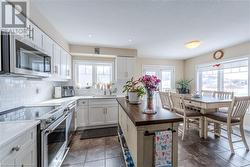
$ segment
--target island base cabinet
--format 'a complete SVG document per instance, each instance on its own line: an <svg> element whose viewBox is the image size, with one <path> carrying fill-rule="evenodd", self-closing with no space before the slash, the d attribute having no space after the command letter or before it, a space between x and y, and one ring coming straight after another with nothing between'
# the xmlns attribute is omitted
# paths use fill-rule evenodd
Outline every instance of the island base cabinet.
<svg viewBox="0 0 250 167"><path fill-rule="evenodd" d="M135 126L134 124L127 115L121 106L119 104L119 122L120 130L121 128L123 134L130 153L132 157L135 166L138 167L154 167L154 136L154 132L163 131L165 131L171 129L172 135L172 165L173 167L177 167L179 165L177 164L178 158L178 133L177 135L178 127L178 123L171 123L155 124L151 125ZM144 135L147 130L151 135Z"/></svg>

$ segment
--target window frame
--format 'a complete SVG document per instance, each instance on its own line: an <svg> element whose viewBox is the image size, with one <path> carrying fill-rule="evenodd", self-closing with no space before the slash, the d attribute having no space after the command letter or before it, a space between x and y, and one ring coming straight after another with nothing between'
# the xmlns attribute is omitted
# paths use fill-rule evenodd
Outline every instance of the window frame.
<svg viewBox="0 0 250 167"><path fill-rule="evenodd" d="M146 74L146 70L148 70L152 69L152 71L155 71L159 77L159 79L163 80L162 79L162 76L158 74L161 74L161 71L170 71L171 73L171 86L170 90L176 89L175 88L175 66L169 66L159 65L161 66L157 65L142 65L142 71L144 76ZM160 90L162 90L162 82L160 85Z"/></svg>
<svg viewBox="0 0 250 167"><path fill-rule="evenodd" d="M92 86L89 87L93 87L94 85L97 81L97 66L100 65L111 65L111 82L113 83L115 80L115 62L111 60L110 61L106 60L101 61L97 60L73 60L73 82L76 87L77 87L77 85L76 83L78 79L78 71L77 69L78 65L92 65ZM83 89L87 87L87 86L86 87L82 87L79 89Z"/></svg>
<svg viewBox="0 0 250 167"><path fill-rule="evenodd" d="M205 68L203 67L211 66L216 63L217 64L223 64L227 63L240 61L245 60L249 61L248 62L248 95L250 95L250 63L250 56L243 56L241 57L240 57L229 59L222 61L209 63L198 65L196 65L196 77L195 75L196 83L195 81L196 85L195 86L197 91L201 91L202 90L201 75L200 68ZM224 85L223 87L224 81L224 75L223 70L218 70L218 74L217 79L218 83L217 84L217 90L219 91L223 91L224 89Z"/></svg>

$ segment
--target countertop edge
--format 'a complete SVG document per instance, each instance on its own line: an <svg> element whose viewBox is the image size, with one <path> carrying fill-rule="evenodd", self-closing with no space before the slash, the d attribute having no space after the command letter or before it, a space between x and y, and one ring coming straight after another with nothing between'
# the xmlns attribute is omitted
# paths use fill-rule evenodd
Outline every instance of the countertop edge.
<svg viewBox="0 0 250 167"><path fill-rule="evenodd" d="M131 121L132 121L135 126L142 126L153 125L158 124L173 123L182 122L183 120L184 119L180 117L176 118L171 118L167 120L166 119L162 120L157 120L157 122L154 120L150 121L146 120L148 121L144 121L136 122L137 121L133 118L130 118L133 116L126 111L127 110L123 105L120 100L124 100L125 99L121 97L117 97L116 99L118 103L123 109Z"/></svg>

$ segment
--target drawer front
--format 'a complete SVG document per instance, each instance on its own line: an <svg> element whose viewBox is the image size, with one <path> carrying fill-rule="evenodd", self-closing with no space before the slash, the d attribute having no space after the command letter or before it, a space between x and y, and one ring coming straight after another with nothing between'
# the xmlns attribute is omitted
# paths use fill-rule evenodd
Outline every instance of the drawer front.
<svg viewBox="0 0 250 167"><path fill-rule="evenodd" d="M78 106L88 106L89 104L89 100L84 99L80 99L79 101L78 99Z"/></svg>
<svg viewBox="0 0 250 167"><path fill-rule="evenodd" d="M17 152L21 152L24 146L29 144L32 143L36 142L36 128L34 128L30 130L26 132L25 132L21 135L13 140L4 147L0 148L0 159L11 154L16 154Z"/></svg>
<svg viewBox="0 0 250 167"><path fill-rule="evenodd" d="M116 100L117 99L91 99L93 100L89 100L89 105L92 106L103 106L101 105L110 106L118 106L118 104Z"/></svg>
<svg viewBox="0 0 250 167"><path fill-rule="evenodd" d="M200 102L191 101L189 100L185 100L186 105L191 105L197 107L202 107Z"/></svg>

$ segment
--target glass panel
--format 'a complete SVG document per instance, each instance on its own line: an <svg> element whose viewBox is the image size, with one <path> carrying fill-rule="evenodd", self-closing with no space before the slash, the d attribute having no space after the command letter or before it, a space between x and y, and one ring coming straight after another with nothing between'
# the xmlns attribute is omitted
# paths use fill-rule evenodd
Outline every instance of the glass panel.
<svg viewBox="0 0 250 167"><path fill-rule="evenodd" d="M77 85L80 87L92 86L93 81L92 78L92 65L78 65L78 78Z"/></svg>
<svg viewBox="0 0 250 167"><path fill-rule="evenodd" d="M64 143L65 143L66 139L66 120L65 120L59 125L58 126L54 131L48 135L47 140L48 138L48 163L50 166L50 164L55 157L58 152Z"/></svg>
<svg viewBox="0 0 250 167"><path fill-rule="evenodd" d="M17 40L16 41L16 67L18 68L40 72L50 72L51 70L51 58L44 54Z"/></svg>
<svg viewBox="0 0 250 167"><path fill-rule="evenodd" d="M201 72L201 78L202 90L217 90L218 76L218 71L216 70L212 70L214 71L205 71Z"/></svg>
<svg viewBox="0 0 250 167"><path fill-rule="evenodd" d="M171 71L162 71L162 83L161 81L162 87L162 91L166 91L171 89Z"/></svg>
<svg viewBox="0 0 250 167"><path fill-rule="evenodd" d="M112 81L112 66L110 65L111 66L107 65L98 65L97 67L96 65L97 71L97 83L106 84L111 83Z"/></svg>
<svg viewBox="0 0 250 167"><path fill-rule="evenodd" d="M241 68L233 68L231 72L225 71L224 69L224 91L227 91L234 92L235 95L241 96L248 95L248 71L245 71L247 70L241 72L240 69Z"/></svg>

